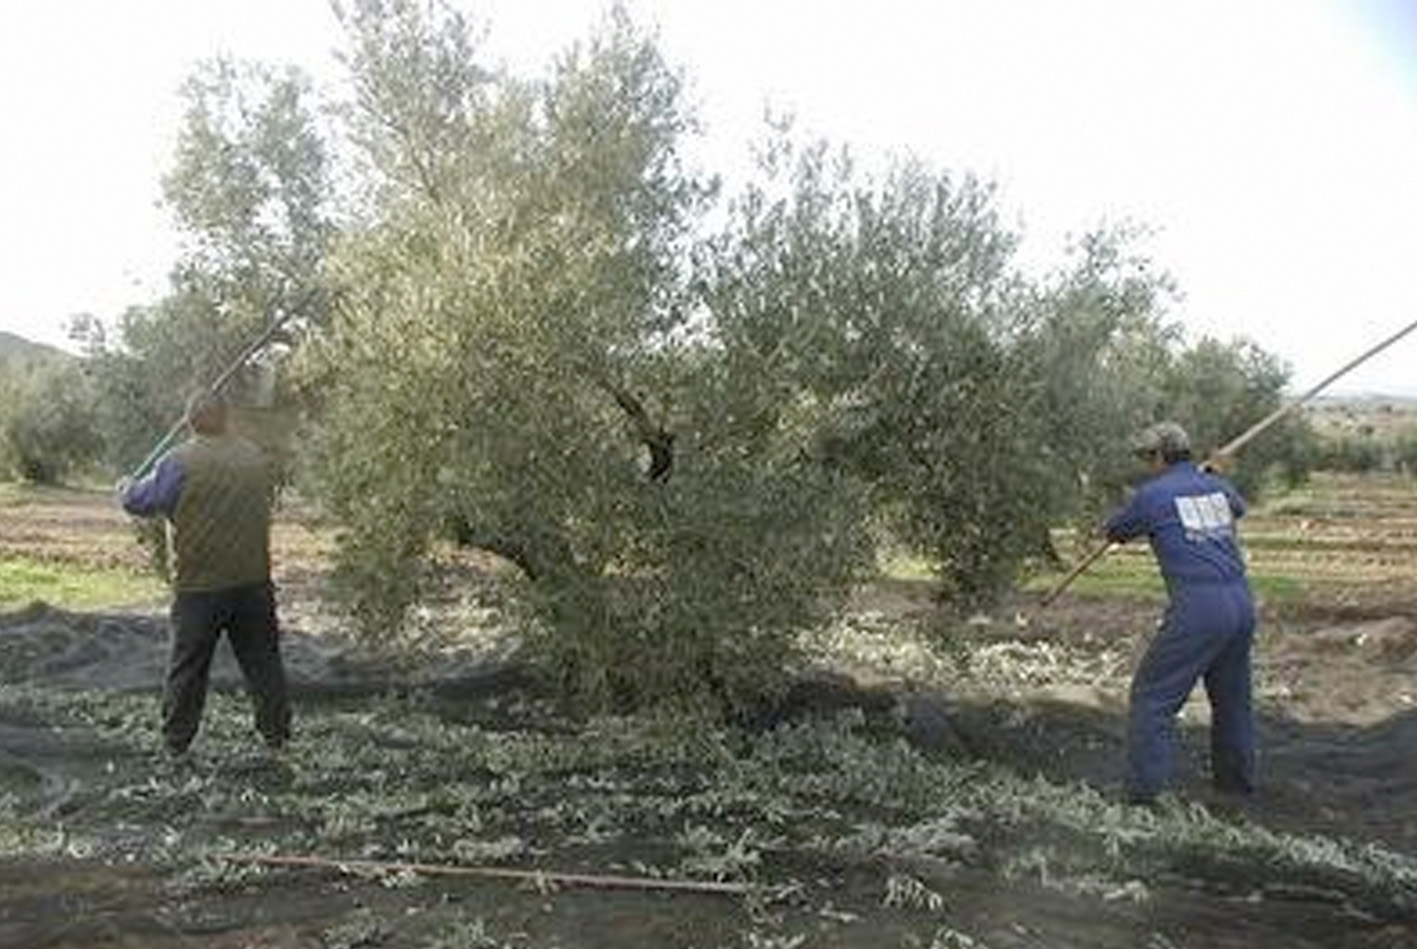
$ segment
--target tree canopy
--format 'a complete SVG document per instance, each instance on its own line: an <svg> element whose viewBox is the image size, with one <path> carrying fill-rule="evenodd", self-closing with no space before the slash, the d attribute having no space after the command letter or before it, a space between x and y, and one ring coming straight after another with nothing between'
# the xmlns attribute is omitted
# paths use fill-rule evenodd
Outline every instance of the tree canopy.
<svg viewBox="0 0 1417 949"><path fill-rule="evenodd" d="M799 139L788 122L766 131L754 176L730 190L683 160L697 125L681 73L621 10L536 79L485 64L474 23L449 7L406 0L360 0L346 8L348 97L320 111L298 74L217 64L196 76L167 196L191 240L165 300L124 317L119 346L94 339L104 386L148 426L165 412L176 367L202 379L276 314L304 307L283 342L286 394L304 413L298 482L341 526L340 562L354 614L371 635L394 636L407 609L435 583L438 552L456 543L503 557L526 644L570 695L599 708L677 699L740 707L771 686L886 550L904 550L933 564L944 596L965 607L989 606L1050 550L1053 527L1094 518L1129 476L1121 446L1129 432L1166 414L1189 426L1201 444L1213 444L1277 406L1288 374L1274 359L1245 342L1186 345L1164 314L1172 288L1119 230L1085 235L1054 274L1026 273L988 183L906 160L869 174L842 147ZM1254 485L1278 454L1245 455Z"/></svg>

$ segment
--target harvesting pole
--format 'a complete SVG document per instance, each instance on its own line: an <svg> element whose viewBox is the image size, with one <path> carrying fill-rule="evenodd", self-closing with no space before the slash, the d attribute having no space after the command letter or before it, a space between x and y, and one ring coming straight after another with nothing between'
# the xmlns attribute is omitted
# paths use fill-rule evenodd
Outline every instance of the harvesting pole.
<svg viewBox="0 0 1417 949"><path fill-rule="evenodd" d="M264 331L247 346L241 352L206 388L206 392L213 395L218 394L230 379L251 359L266 347L284 325L296 314L303 311L303 305L298 305L280 315L269 324ZM142 462L129 476L133 481L143 477L161 457L181 434L186 424L185 417L176 421L156 444Z"/></svg>
<svg viewBox="0 0 1417 949"><path fill-rule="evenodd" d="M1204 465L1215 466L1235 455L1240 449L1273 425L1311 400L1335 381L1417 329L1417 321L1414 321L1365 351L1345 364L1305 392L1287 402L1212 453ZM1095 548L1041 599L1041 605L1046 606L1052 602L1094 563L1117 545L1106 540Z"/></svg>

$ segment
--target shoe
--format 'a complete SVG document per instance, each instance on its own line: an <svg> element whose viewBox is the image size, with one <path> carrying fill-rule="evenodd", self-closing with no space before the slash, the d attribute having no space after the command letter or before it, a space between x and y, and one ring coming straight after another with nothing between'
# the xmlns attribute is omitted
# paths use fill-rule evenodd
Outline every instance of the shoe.
<svg viewBox="0 0 1417 949"><path fill-rule="evenodd" d="M1217 785L1211 788L1203 800L1206 806L1217 813L1235 816L1250 816L1255 810L1257 795L1253 788L1233 789Z"/></svg>

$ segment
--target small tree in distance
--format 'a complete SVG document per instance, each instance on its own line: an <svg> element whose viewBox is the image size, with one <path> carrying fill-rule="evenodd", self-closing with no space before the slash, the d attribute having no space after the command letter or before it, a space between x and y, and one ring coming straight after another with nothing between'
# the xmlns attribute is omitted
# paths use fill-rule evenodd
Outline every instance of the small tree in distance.
<svg viewBox="0 0 1417 949"><path fill-rule="evenodd" d="M103 449L103 438L94 420L92 387L82 365L66 360L57 363L36 365L5 380L3 396L6 405L0 437L0 454L12 474L32 483L57 486L73 475L86 472L96 463Z"/></svg>

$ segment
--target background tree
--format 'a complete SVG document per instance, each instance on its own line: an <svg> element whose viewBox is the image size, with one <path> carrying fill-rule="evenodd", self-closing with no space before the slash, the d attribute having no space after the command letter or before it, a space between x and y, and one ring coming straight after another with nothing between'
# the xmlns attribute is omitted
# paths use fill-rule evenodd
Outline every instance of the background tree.
<svg viewBox="0 0 1417 949"><path fill-rule="evenodd" d="M1273 356L1247 340L1220 341L1204 337L1193 347L1177 355L1165 384L1166 411L1189 426L1196 452L1201 457L1216 450L1287 403L1285 391L1290 372ZM1291 487L1307 476L1313 455L1313 432L1300 413L1291 413L1244 447L1226 472L1246 494L1258 498L1268 478L1278 476Z"/></svg>
<svg viewBox="0 0 1417 949"><path fill-rule="evenodd" d="M0 424L0 458L9 474L37 484L56 485L91 468L101 454L103 443L94 419L91 387L83 366L70 359L35 364L5 374L0 383L0 399L5 407Z"/></svg>
<svg viewBox="0 0 1417 949"><path fill-rule="evenodd" d="M232 382L232 389L249 403L282 351L322 310L318 271L333 232L329 163L307 80L298 72L219 60L201 66L181 90L187 105L173 167L163 180L164 194L184 241L170 277L170 292L160 302L126 310L112 335L96 320L81 321L70 331L84 345L97 386L102 425L114 467L129 471L178 417L187 392L210 383L272 320L296 310L302 314L273 348Z"/></svg>
<svg viewBox="0 0 1417 949"><path fill-rule="evenodd" d="M69 354L55 347L34 343L0 331L0 477L17 477L40 484L56 484L75 475L88 473L99 460L103 440L93 420L92 387L84 365Z"/></svg>

